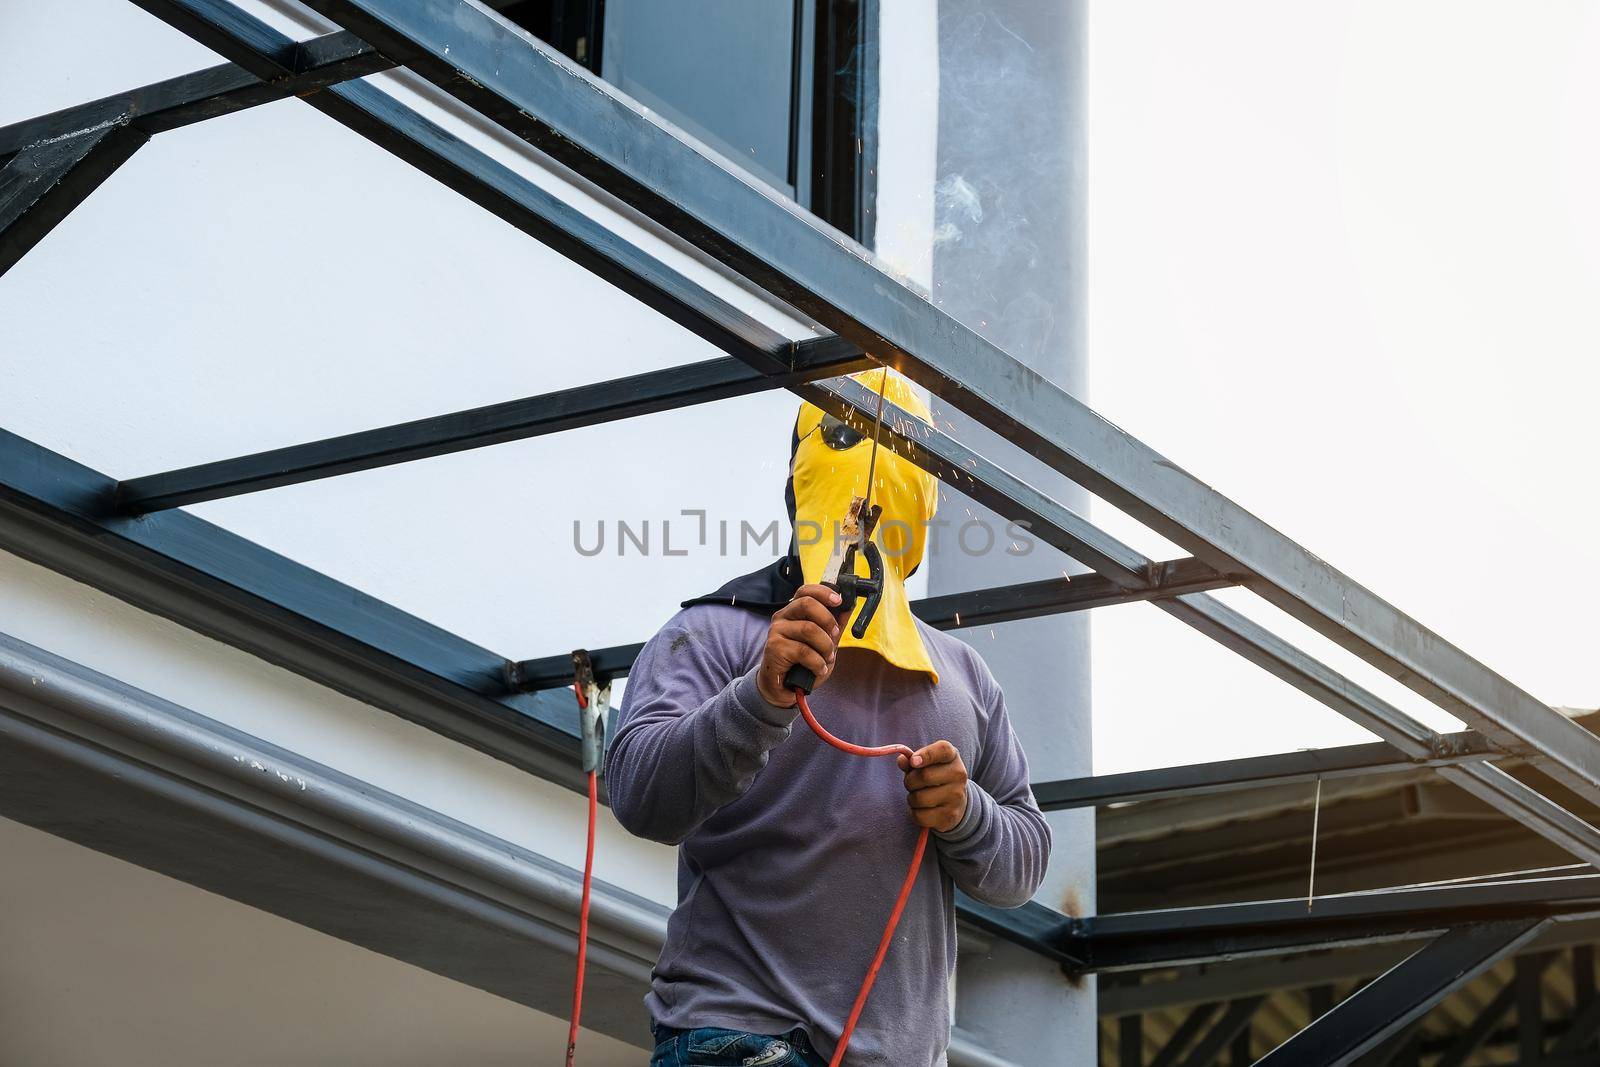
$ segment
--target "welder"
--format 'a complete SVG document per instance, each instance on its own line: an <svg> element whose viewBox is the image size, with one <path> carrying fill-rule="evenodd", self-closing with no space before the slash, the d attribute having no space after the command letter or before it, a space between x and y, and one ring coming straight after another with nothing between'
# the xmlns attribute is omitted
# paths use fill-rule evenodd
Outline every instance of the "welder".
<svg viewBox="0 0 1600 1067"><path fill-rule="evenodd" d="M913 617L904 583L921 562L938 495L936 480L887 447L877 456L877 433L860 431L807 403L794 423L786 499L795 535L787 555L685 605L644 648L631 670L606 770L613 813L632 833L679 846L679 898L646 1001L654 1022L654 1067L822 1065L837 1050L880 937L887 956L847 1044L849 1065L944 1065L951 1023L949 991L956 958L954 889L997 907L1021 906L1039 886L1049 857L1050 831L1030 791L1027 763L1008 719L1001 689L973 648ZM869 599L843 596L828 563L838 557L840 523L866 496L882 509L863 519L881 557L881 583ZM855 758L823 742L821 727L794 726L806 689L814 689L806 716L863 745L910 746L897 760ZM876 369L860 378L900 409L927 420L927 409L908 382ZM901 889L909 894L891 939L884 934L885 917ZM932 842L908 878L905 867L926 831ZM869 627L851 627L851 613L873 609ZM865 559L854 554L843 583Z"/></svg>

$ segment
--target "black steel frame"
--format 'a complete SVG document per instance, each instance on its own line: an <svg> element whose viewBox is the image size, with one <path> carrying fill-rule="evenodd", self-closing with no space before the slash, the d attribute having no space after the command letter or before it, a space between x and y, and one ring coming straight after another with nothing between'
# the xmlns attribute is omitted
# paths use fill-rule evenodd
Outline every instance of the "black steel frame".
<svg viewBox="0 0 1600 1067"><path fill-rule="evenodd" d="M576 785L576 730L563 697L566 656L511 662L176 509L192 503L771 389L788 388L846 419L871 419L873 396L842 374L885 362L1194 554L1164 563L1148 559L941 431L888 404L888 444L1096 573L930 599L916 605L922 618L949 629L1146 599L1378 735L1379 744L1037 785L1042 804L1054 809L1249 787L1254 784L1427 766L1588 862L1600 864L1600 831L1494 764L1505 756L1527 761L1588 800L1600 801L1600 741L1157 454L879 270L864 250L723 162L701 153L615 91L485 8L465 0L304 0L343 30L302 42L289 39L225 0L134 0L232 62L0 130L0 273L11 267L154 134L293 94L693 332L729 357L119 482L0 430L0 544L549 778ZM1390 910L1320 902L1311 928L1284 937L1273 904L1240 906L1228 920L1245 932L1231 951L1273 952L1393 936L1396 913L1429 910L1440 939L1380 982L1306 1030L1297 1063L1342 1062L1388 1038L1480 964L1512 950L1551 914L1600 909L1592 883L1519 885L1521 916L1486 915L1426 895L1370 894ZM403 66L783 303L836 333L802 341L784 337L396 100L363 76ZM963 916L1083 971L1189 960L1204 917L1189 911L1071 920L1038 906L1006 913L963 900ZM1442 736L1206 593L1240 584L1467 722L1475 729ZM596 651L598 670L624 674L638 645ZM1242 1001L1224 1019L1249 1017Z"/></svg>

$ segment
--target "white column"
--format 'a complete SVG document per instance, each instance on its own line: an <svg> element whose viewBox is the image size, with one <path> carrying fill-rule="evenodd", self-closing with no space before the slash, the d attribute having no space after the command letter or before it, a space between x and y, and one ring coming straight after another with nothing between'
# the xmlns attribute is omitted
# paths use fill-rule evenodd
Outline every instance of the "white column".
<svg viewBox="0 0 1600 1067"><path fill-rule="evenodd" d="M933 259L933 298L943 309L1079 396L1084 386L1084 144L1085 4L1080 0L1049 4L1029 0L947 0L939 6L939 128ZM960 632L982 654L1001 683L1036 781L1084 775L1092 770L1088 622L1086 615L1067 615ZM957 1024L987 1050L1016 1062L1094 1063L1097 1036L1093 981L1074 984L1055 965L1013 945L997 942L963 959L958 973ZM947 489L940 515L951 523L939 538L930 564L930 593L937 594L1048 577L1076 567L1042 545L1006 536L1004 522L959 494ZM1087 810L1051 815L1055 851L1038 901L1080 915L1094 908L1094 812ZM954 425L956 435L1081 510L1086 495L946 407L937 417ZM992 548L978 526L963 540L958 529L971 518L987 523L996 534Z"/></svg>

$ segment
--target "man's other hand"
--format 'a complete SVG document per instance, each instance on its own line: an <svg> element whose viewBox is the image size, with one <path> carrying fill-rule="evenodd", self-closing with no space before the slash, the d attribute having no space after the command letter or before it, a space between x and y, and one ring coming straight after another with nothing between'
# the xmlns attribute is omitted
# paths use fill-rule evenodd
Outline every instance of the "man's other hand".
<svg viewBox="0 0 1600 1067"><path fill-rule="evenodd" d="M948 832L960 824L966 812L968 772L958 751L949 741L940 740L917 751L910 757L898 756L899 767L905 772L904 780L912 817L919 826L927 827L937 832Z"/></svg>
<svg viewBox="0 0 1600 1067"><path fill-rule="evenodd" d="M791 666L799 665L811 671L816 677L815 686L820 688L834 668L841 625L835 613L841 602L840 594L824 584L803 585L791 601L773 615L757 676L757 688L764 700L777 707L793 707L797 702L793 693L783 682Z"/></svg>

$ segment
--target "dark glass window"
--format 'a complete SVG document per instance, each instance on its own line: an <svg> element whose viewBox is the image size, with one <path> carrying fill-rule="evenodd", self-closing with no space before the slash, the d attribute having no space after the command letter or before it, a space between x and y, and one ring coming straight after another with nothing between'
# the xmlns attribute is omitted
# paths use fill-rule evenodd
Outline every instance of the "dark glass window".
<svg viewBox="0 0 1600 1067"><path fill-rule="evenodd" d="M496 4L503 14L689 133L865 244L871 244L876 164L876 0L512 0Z"/></svg>

